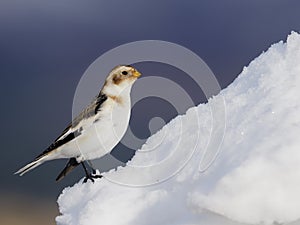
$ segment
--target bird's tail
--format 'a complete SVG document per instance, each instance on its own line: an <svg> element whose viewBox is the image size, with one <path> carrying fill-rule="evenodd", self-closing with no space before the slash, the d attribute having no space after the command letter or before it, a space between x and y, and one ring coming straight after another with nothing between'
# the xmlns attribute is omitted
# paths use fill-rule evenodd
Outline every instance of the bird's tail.
<svg viewBox="0 0 300 225"><path fill-rule="evenodd" d="M64 169L61 172L56 179L56 181L60 181L61 180L70 172L77 166L81 163L78 163L76 159L77 158L71 158L68 162Z"/></svg>
<svg viewBox="0 0 300 225"><path fill-rule="evenodd" d="M36 158L35 160L28 164L23 167L13 174L19 174L20 176L24 175L24 174L40 165L46 161L50 160L48 158L48 154L46 154Z"/></svg>

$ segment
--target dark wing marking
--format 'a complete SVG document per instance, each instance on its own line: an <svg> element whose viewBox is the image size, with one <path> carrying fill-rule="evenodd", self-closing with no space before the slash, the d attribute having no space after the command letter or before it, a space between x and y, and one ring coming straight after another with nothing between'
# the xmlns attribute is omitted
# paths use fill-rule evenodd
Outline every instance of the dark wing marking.
<svg viewBox="0 0 300 225"><path fill-rule="evenodd" d="M84 119L86 119L92 116L93 116L99 112L102 104L107 100L107 96L101 92L100 92L96 99L85 109L72 121L62 133L46 150L36 157L36 159L37 159L45 155L63 145L74 139L76 137L80 135L82 130L82 127L81 127L73 132L66 135L70 129L75 127Z"/></svg>
<svg viewBox="0 0 300 225"><path fill-rule="evenodd" d="M58 176L57 175L56 181L60 181L61 180L70 172L77 166L81 163L78 163L75 158L70 158L70 159L65 167Z"/></svg>
<svg viewBox="0 0 300 225"><path fill-rule="evenodd" d="M36 159L37 159L45 155L61 146L67 143L72 140L76 137L80 135L81 135L82 128L78 128L80 129L73 131L75 132L70 133L62 139L58 139L49 146L46 150L36 157Z"/></svg>
<svg viewBox="0 0 300 225"><path fill-rule="evenodd" d="M100 109L101 105L107 100L107 96L104 94L100 92L100 93L97 98L96 100L96 104L94 112L96 115L97 113Z"/></svg>
<svg viewBox="0 0 300 225"><path fill-rule="evenodd" d="M74 127L80 123L83 119L86 119L97 114L100 110L103 103L107 100L107 96L104 94L100 92L96 99L87 107L72 121L72 126Z"/></svg>
<svg viewBox="0 0 300 225"><path fill-rule="evenodd" d="M69 124L63 131L60 136L56 138L54 142L58 141L61 137L65 135L72 127L72 124Z"/></svg>

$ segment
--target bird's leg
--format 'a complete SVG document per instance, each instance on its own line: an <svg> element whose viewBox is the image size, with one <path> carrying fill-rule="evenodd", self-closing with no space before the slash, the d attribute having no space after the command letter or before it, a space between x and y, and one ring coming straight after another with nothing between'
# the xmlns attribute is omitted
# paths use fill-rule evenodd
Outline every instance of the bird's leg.
<svg viewBox="0 0 300 225"><path fill-rule="evenodd" d="M88 179L91 179L92 182L94 182L93 178L91 178L91 174L88 172L86 167L84 163L85 162L81 162L82 165L85 172L86 176L83 182L84 183L86 183Z"/></svg>
<svg viewBox="0 0 300 225"><path fill-rule="evenodd" d="M92 180L90 181L94 182L94 178L97 179L95 178L100 178L103 176L99 175L93 175L87 171L87 169L84 163L85 162L81 162L82 165L84 169L86 176L84 180L83 179L83 183L85 183L89 180Z"/></svg>
<svg viewBox="0 0 300 225"><path fill-rule="evenodd" d="M92 170L92 174L96 174L97 172L92 163L89 159L88 162L87 160L88 164Z"/></svg>
<svg viewBox="0 0 300 225"><path fill-rule="evenodd" d="M91 161L89 159L87 162L90 167L92 170L93 179L94 178L102 178L103 176L99 174L97 174L97 171L94 167Z"/></svg>

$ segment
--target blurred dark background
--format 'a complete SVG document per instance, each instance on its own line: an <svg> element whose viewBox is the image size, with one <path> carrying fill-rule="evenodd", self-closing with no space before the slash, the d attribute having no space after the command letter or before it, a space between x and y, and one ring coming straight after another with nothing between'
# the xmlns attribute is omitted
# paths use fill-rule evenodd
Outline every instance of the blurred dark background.
<svg viewBox="0 0 300 225"><path fill-rule="evenodd" d="M0 193L0 224L54 224L54 218L57 213L56 199L64 187L74 184L84 175L80 167L59 183L55 183L55 178L66 162L64 160L48 163L20 178L12 173L31 160L49 145L60 133L72 118L72 102L77 83L89 65L100 55L113 48L132 41L153 39L173 42L186 47L198 54L209 66L215 74L222 88L228 86L251 60L267 49L271 44L285 39L292 30L300 31L300 2L296 0L259 0L247 1L229 0L219 1L213 0L191 1L169 0L162 1L120 0L105 1L101 0L79 1L75 0L46 1L30 0L26 1L16 0L1 0L0 5L0 63L1 85L0 91L1 103L1 153L0 176L1 180ZM160 64L145 63L137 65L144 75L161 71L168 75L176 70ZM137 132L144 139L150 134L147 123L152 114L158 116L156 110L147 115L138 126L133 124L132 130ZM166 121L177 115L175 111L166 108L169 114L162 113ZM176 81L192 88L194 84L186 78ZM194 99L196 105L206 100L200 95ZM142 104L137 104L133 111L137 113L143 110ZM125 161L133 152L121 158ZM160 105L164 103L158 100L155 104ZM118 149L114 153L118 157Z"/></svg>

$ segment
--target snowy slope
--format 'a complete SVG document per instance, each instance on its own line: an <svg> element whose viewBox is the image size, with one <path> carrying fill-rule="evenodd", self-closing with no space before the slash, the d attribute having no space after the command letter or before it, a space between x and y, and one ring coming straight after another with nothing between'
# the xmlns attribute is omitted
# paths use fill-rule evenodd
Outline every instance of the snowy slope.
<svg viewBox="0 0 300 225"><path fill-rule="evenodd" d="M292 33L288 38L286 43L281 42L274 45L267 51L250 63L233 83L217 96L209 100L209 104L202 104L189 110L185 115L177 117L156 134L152 136L126 167L105 174L106 179L97 180L94 184L90 182L86 184L79 183L65 189L58 199L61 215L56 218L57 224L81 224L91 225L95 224L112 225L199 225L278 224L300 225L300 71L300 34ZM213 123L220 124L224 121L212 121L210 108L222 103L225 98L226 106L226 129L219 156L208 169L200 173L199 164L206 148ZM172 149L178 151L173 155ZM200 127L196 122L199 118ZM217 106L212 110L218 110Z"/></svg>

